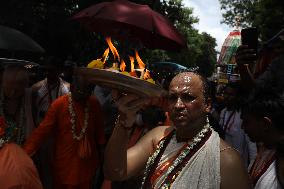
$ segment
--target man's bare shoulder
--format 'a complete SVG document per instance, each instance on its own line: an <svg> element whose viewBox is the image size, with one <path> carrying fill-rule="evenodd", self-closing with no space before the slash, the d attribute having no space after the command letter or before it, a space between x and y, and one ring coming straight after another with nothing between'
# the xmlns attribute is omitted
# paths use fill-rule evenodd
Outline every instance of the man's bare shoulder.
<svg viewBox="0 0 284 189"><path fill-rule="evenodd" d="M170 126L160 126L156 127L148 132L147 135L151 136L152 140L154 145L157 145L161 139L168 135L174 128Z"/></svg>
<svg viewBox="0 0 284 189"><path fill-rule="evenodd" d="M173 127L165 126L158 126L160 127L155 127L155 128L149 131L131 148L130 149L132 152L134 148L135 151L143 151L143 153L147 153L148 154L147 158L154 152L160 140L169 134L173 129Z"/></svg>
<svg viewBox="0 0 284 189"><path fill-rule="evenodd" d="M242 163L242 161L239 152L224 141L225 140L220 139L220 152L221 164L229 166L233 166L230 164L239 164L239 162Z"/></svg>
<svg viewBox="0 0 284 189"><path fill-rule="evenodd" d="M250 187L247 170L240 155L238 151L233 148L220 138L220 163L221 183L221 188L227 189L240 189L238 188L246 189L250 188Z"/></svg>

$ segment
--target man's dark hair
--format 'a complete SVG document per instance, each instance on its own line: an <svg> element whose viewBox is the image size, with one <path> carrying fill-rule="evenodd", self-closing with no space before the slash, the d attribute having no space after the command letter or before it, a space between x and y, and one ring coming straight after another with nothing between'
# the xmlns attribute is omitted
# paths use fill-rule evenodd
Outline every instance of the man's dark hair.
<svg viewBox="0 0 284 189"><path fill-rule="evenodd" d="M86 80L85 79L83 76L79 75L75 75L77 74L73 75L72 81L71 85L74 87L75 86L79 86L79 88L81 88L83 87L79 85L82 84L79 82L83 82L80 80L83 80L84 83L88 83L86 84L88 85L84 86L86 90L90 93L92 93L95 87L95 85L91 83Z"/></svg>
<svg viewBox="0 0 284 189"><path fill-rule="evenodd" d="M249 114L258 117L268 117L271 119L273 128L274 127L283 130L284 122L284 94L282 93L277 93L274 88L270 88L256 87L251 93L247 101L243 104L242 109L244 114Z"/></svg>

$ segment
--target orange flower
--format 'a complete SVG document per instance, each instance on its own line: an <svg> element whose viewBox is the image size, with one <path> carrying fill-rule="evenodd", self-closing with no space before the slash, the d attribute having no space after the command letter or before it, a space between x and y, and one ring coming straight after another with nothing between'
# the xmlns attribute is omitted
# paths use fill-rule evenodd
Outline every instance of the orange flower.
<svg viewBox="0 0 284 189"><path fill-rule="evenodd" d="M6 122L4 118L5 117L0 117L0 137L4 135L5 134L6 126L7 128Z"/></svg>

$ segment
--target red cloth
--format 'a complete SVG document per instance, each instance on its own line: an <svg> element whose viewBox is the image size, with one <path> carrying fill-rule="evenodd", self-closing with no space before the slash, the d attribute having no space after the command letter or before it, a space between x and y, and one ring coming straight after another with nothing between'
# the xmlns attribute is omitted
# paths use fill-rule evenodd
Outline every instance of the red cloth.
<svg viewBox="0 0 284 189"><path fill-rule="evenodd" d="M97 146L97 144L104 144L105 142L102 111L99 103L95 97L90 97L88 102L90 105L88 125L86 133L90 143L92 151L91 157L87 159L80 159L78 152L80 141L74 140L72 136L71 129L70 114L68 108L68 96L66 95L54 101L50 107L44 119L37 129L35 129L27 141L24 146L25 151L31 156L40 146L44 139L54 132L55 137L54 150L53 175L56 183L75 185L91 180L99 163L99 156ZM73 101L73 105L76 116L76 133L78 134L83 126L84 114L84 108L80 103Z"/></svg>
<svg viewBox="0 0 284 189"><path fill-rule="evenodd" d="M112 187L112 181L105 179L103 182L102 187L101 185L101 189L111 189Z"/></svg>
<svg viewBox="0 0 284 189"><path fill-rule="evenodd" d="M134 130L128 142L128 146L127 147L128 149L135 145L142 136L143 132L143 130L146 128L142 127L137 127L137 125L134 129Z"/></svg>
<svg viewBox="0 0 284 189"><path fill-rule="evenodd" d="M24 152L22 148L17 145L13 143L9 143L4 145L0 150L0 188L3 189L42 189L42 187L37 171L33 162L28 155Z"/></svg>

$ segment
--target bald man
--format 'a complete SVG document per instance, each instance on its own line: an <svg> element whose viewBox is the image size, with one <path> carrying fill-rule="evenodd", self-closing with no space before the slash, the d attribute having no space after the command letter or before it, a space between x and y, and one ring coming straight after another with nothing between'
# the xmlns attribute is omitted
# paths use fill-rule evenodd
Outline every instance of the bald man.
<svg viewBox="0 0 284 189"><path fill-rule="evenodd" d="M217 133L210 127L207 117L209 111L208 94L206 82L201 76L191 72L178 74L171 82L169 88L168 107L171 120L174 125L168 126L157 127L149 132L134 146L127 150L128 130L132 125L134 121L135 114L147 101L131 94L125 95L115 100L121 115L117 119L115 128L107 146L105 154L105 175L111 180L123 180L135 176L144 171L144 176L141 188L205 189L246 189L250 187L246 170L238 153L223 141L219 137Z"/></svg>

